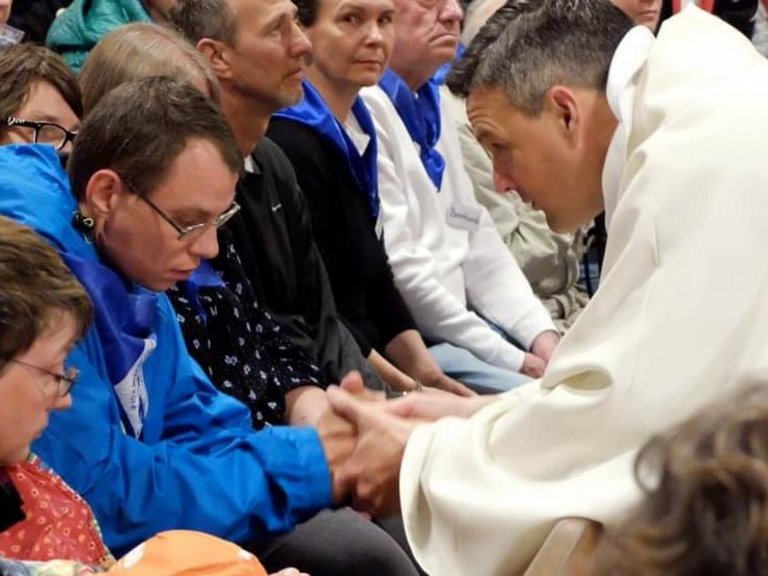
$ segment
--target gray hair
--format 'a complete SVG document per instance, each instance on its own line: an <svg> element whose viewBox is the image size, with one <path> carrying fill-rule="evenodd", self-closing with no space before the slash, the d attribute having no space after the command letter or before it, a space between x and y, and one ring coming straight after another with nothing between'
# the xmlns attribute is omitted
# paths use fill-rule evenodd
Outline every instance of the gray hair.
<svg viewBox="0 0 768 576"><path fill-rule="evenodd" d="M169 17L170 23L189 41L193 44L197 44L202 38L207 38L220 41L231 46L235 41L237 30L236 20L228 0L178 0L171 10Z"/></svg>
<svg viewBox="0 0 768 576"><path fill-rule="evenodd" d="M604 92L611 60L620 41L633 26L632 20L620 9L607 0L546 0L523 11L511 19L495 41L489 45L480 58L468 86L469 90L479 88L502 89L512 104L530 116L538 116L542 111L545 93L553 86L561 84Z"/></svg>
<svg viewBox="0 0 768 576"><path fill-rule="evenodd" d="M218 103L220 98L219 83L204 57L176 32L156 24L146 23L132 23L117 28L101 40L91 52L79 76L79 80L83 95L83 104L86 115L105 94L121 84L151 76L164 76L191 83L202 81L206 86L211 99Z"/></svg>

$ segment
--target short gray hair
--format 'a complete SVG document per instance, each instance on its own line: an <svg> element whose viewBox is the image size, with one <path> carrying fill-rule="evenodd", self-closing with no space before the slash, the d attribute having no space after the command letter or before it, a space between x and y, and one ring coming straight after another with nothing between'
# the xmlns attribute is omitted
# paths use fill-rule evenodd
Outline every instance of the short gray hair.
<svg viewBox="0 0 768 576"><path fill-rule="evenodd" d="M206 38L217 40L231 46L234 44L237 32L236 20L228 0L177 0L169 15L169 21L185 38L193 44L197 44L201 39Z"/></svg>
<svg viewBox="0 0 768 576"><path fill-rule="evenodd" d="M479 61L469 84L469 90L481 88L502 89L512 104L530 116L538 116L542 111L545 93L553 86L561 84L604 92L611 60L619 43L634 24L626 14L608 0L545 0L537 6L527 10L521 10L518 16L509 22L496 41L490 44Z"/></svg>

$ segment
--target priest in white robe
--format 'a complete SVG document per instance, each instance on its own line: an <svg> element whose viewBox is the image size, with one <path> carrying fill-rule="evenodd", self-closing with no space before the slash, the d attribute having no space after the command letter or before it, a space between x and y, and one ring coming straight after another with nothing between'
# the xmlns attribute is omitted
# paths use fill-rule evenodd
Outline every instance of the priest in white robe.
<svg viewBox="0 0 768 576"><path fill-rule="evenodd" d="M638 448L653 434L768 374L768 107L768 64L741 33L693 6L664 23L656 40L645 27L632 28L621 12L603 0L548 0L527 6L484 53L468 84L468 113L479 139L494 156L495 177L544 210L555 231L567 231L606 208L609 238L600 289L558 348L543 378L492 400L444 399L413 394L388 406L364 402L336 388L328 392L335 409L357 423L361 439L343 475L356 486L356 506L389 513L400 500L409 541L419 562L433 576L506 576L521 573L558 518L580 516L609 524L621 520L640 498L631 467ZM457 414L419 425L401 415L431 420L450 413ZM531 101L536 83L549 83ZM573 190L568 197L551 197L562 190Z"/></svg>

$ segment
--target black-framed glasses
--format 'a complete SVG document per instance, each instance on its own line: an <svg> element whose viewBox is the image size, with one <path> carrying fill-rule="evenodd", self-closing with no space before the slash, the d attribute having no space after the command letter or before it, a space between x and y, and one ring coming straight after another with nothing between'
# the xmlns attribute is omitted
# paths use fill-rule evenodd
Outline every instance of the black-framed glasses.
<svg viewBox="0 0 768 576"><path fill-rule="evenodd" d="M213 219L206 222L184 226L179 225L168 215L145 195L139 193L134 186L130 184L127 180L122 179L127 188L146 204L178 233L178 241L192 240L200 237L207 230L212 227L219 228L234 216L241 209L237 202L233 201L230 207Z"/></svg>
<svg viewBox="0 0 768 576"><path fill-rule="evenodd" d="M33 369L52 378L56 385L55 391L57 396L64 397L68 395L79 377L79 370L75 367L70 367L66 368L64 373L53 372L24 361L13 358L10 362L29 368ZM45 390L49 395L53 396L49 390Z"/></svg>
<svg viewBox="0 0 768 576"><path fill-rule="evenodd" d="M36 143L44 143L53 145L58 150L63 149L69 142L73 142L77 135L77 131L70 131L56 123L44 121L33 121L15 117L8 117L4 120L8 127L18 127L29 128L34 131L34 136L33 141Z"/></svg>

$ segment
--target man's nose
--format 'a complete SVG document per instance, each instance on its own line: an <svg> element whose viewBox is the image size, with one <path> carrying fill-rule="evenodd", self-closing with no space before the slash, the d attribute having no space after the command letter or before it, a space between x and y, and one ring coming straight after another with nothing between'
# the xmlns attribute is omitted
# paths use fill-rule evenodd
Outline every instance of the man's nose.
<svg viewBox="0 0 768 576"><path fill-rule="evenodd" d="M444 4L440 12L440 20L459 23L463 18L463 12L459 3L458 0L445 0Z"/></svg>
<svg viewBox="0 0 768 576"><path fill-rule="evenodd" d="M204 231L202 235L190 243L189 250L192 255L204 259L209 259L213 258L218 254L219 248L217 237L217 229L213 226L211 226Z"/></svg>
<svg viewBox="0 0 768 576"><path fill-rule="evenodd" d="M502 193L507 193L516 189L516 184L512 178L508 175L494 167L493 178L494 186L497 192Z"/></svg>
<svg viewBox="0 0 768 576"><path fill-rule="evenodd" d="M311 52L312 48L311 42L297 22L292 23L292 31L289 52L292 57L296 58L306 56Z"/></svg>

